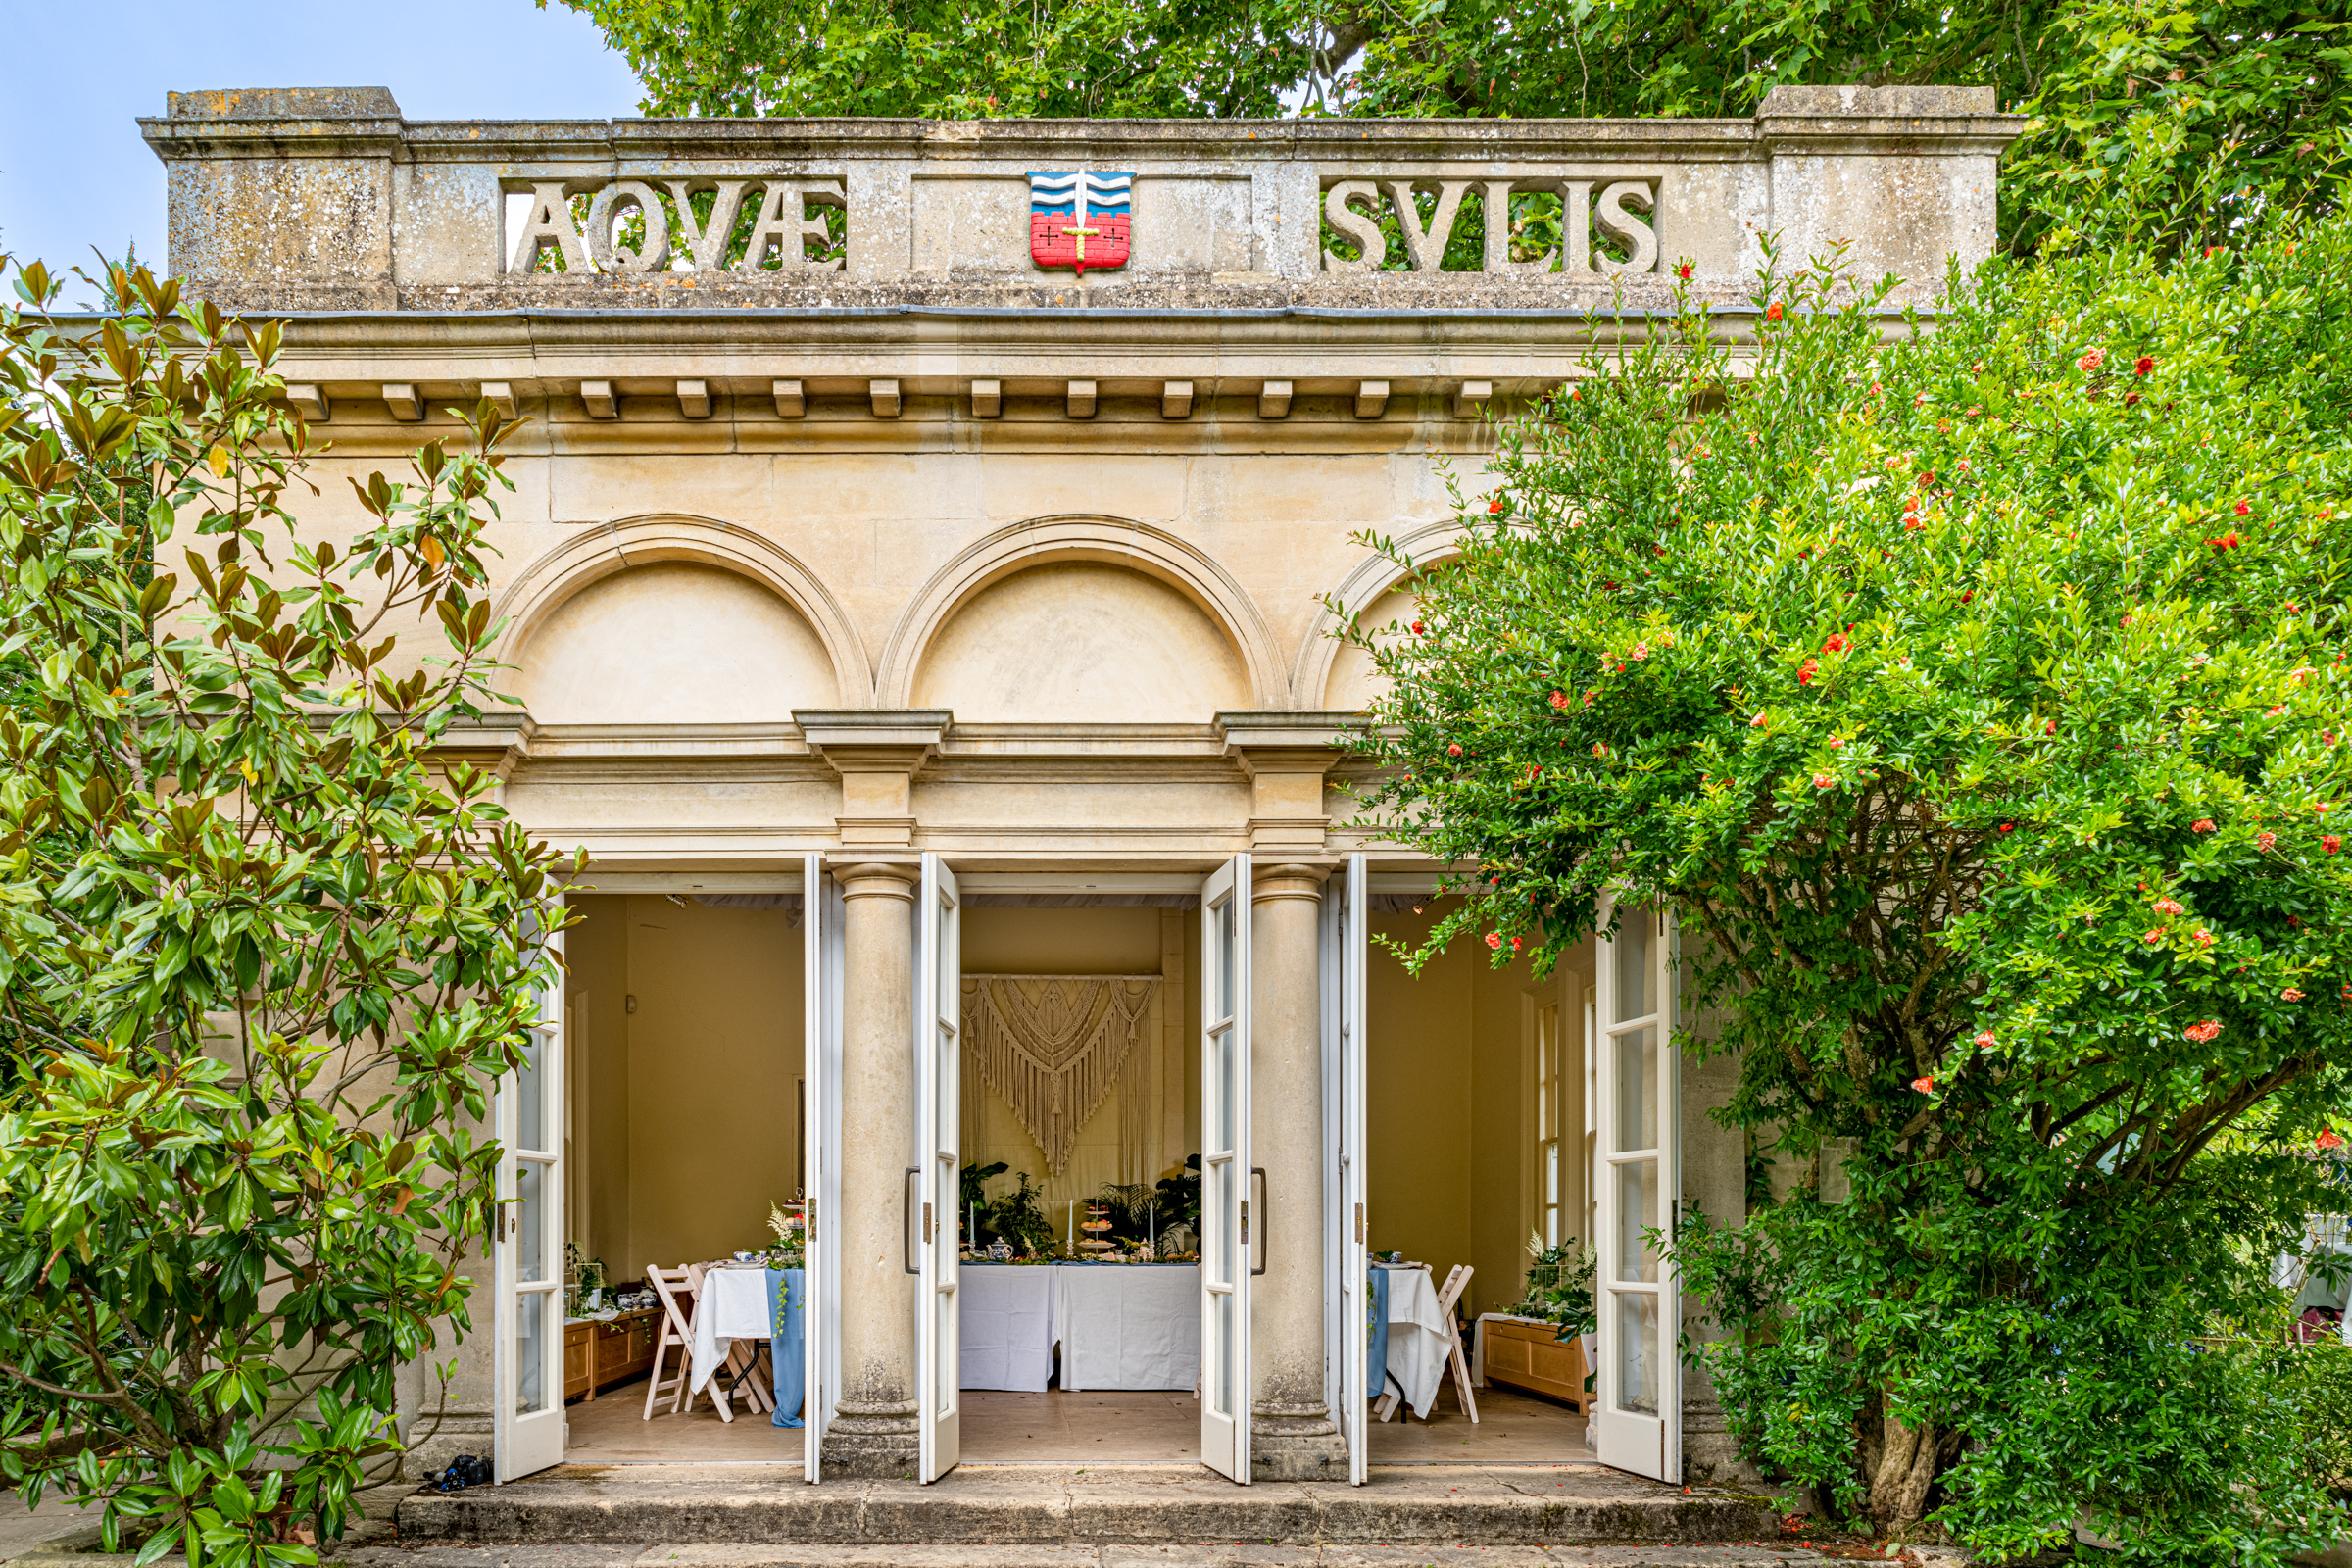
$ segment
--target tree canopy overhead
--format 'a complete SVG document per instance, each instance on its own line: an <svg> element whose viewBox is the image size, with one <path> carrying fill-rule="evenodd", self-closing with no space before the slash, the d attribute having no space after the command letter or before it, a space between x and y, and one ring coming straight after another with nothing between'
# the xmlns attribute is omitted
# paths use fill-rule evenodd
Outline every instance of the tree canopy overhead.
<svg viewBox="0 0 2352 1568"><path fill-rule="evenodd" d="M2159 145L2181 192L2224 165L2231 194L2212 206L2214 227L2260 207L2333 205L2343 125L2352 118L2347 22L2338 7L2253 0L2176 7L2147 0L1058 0L967 4L945 0L561 0L593 20L644 82L641 110L653 116L903 116L944 118L1266 118L1289 114L1518 118L1749 115L1775 85L1820 83L1992 85L2001 107L2031 116L2028 133L2003 166L2004 236L2029 247L2046 227L2035 211L2090 194L2127 158L2132 127Z"/></svg>

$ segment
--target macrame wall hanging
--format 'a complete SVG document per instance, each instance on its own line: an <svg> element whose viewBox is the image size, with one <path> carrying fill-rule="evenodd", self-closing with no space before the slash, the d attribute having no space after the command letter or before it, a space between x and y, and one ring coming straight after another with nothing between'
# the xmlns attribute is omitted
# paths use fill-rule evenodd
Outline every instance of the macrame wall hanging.
<svg viewBox="0 0 2352 1568"><path fill-rule="evenodd" d="M1009 1104L1018 1120L1045 1153L1049 1174L1057 1176L1067 1163L1078 1131L1135 1065L1146 1063L1150 1054L1142 1048L1159 976L1076 976L966 974L961 981L967 1066ZM1124 1099L1140 1106L1149 1104L1148 1087L1139 1083Z"/></svg>

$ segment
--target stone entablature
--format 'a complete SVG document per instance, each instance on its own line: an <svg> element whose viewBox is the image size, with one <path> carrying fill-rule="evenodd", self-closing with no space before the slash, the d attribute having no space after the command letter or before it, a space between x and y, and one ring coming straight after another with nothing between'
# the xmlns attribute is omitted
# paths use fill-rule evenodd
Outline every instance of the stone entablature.
<svg viewBox="0 0 2352 1568"><path fill-rule="evenodd" d="M170 116L140 122L170 172L171 267L224 307L265 312L928 306L1592 311L1619 289L1654 305L1683 261L1701 295L1743 299L1770 233L1796 259L1849 239L1858 273L1895 272L1932 290L1950 256L1981 258L1992 243L1996 161L2023 122L1994 112L1991 89L1822 87L1778 89L1744 120L1128 122L839 120L407 122L384 89L279 89L172 95ZM1047 214L1040 173L1102 172L1132 205L1132 252L1083 273L1039 259L1050 235L1102 232L1086 211ZM1559 220L1560 241L1516 256L1496 225L1474 254L1477 270L1441 270L1450 220L1475 197L1493 207L1514 193L1542 195ZM1384 215L1400 230L1382 271L1348 251L1377 243ZM735 263L720 238L751 213L752 244ZM634 213L646 220L643 242L615 242L612 220ZM534 270L543 252L561 258L564 271Z"/></svg>

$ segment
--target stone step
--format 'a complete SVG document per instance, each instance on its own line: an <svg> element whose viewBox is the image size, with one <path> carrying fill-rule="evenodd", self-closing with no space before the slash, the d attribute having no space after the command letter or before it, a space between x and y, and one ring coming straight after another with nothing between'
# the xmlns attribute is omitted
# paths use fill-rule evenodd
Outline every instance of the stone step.
<svg viewBox="0 0 2352 1568"><path fill-rule="evenodd" d="M807 1487L795 1468L755 1466L566 1466L516 1483L451 1494L418 1493L400 1500L396 1518L401 1542L550 1545L663 1543L697 1545L907 1546L986 1544L996 1547L1241 1544L1256 1546L1392 1546L1450 1543L1523 1546L1615 1544L1782 1542L1771 1497L1711 1488L1678 1489L1582 1465L1375 1467L1366 1487L1314 1483L1231 1484L1196 1466L1048 1467L965 1465L935 1487L901 1481L844 1480Z"/></svg>
<svg viewBox="0 0 2352 1568"><path fill-rule="evenodd" d="M760 1544L627 1545L427 1545L412 1547L363 1546L340 1553L334 1561L352 1568L1765 1568L1827 1563L1834 1559L1810 1548L1727 1544L1638 1544L1490 1547L1452 1544L1410 1545L1028 1545L1012 1547L970 1545L810 1545Z"/></svg>

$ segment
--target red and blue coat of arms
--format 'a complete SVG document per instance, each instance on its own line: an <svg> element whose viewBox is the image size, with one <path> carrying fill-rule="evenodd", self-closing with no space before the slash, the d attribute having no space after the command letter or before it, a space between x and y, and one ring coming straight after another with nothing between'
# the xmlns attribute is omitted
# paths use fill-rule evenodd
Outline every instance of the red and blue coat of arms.
<svg viewBox="0 0 2352 1568"><path fill-rule="evenodd" d="M1070 268L1078 277L1090 269L1114 269L1123 266L1130 256L1132 172L1030 172L1032 256L1039 267L1049 269Z"/></svg>

